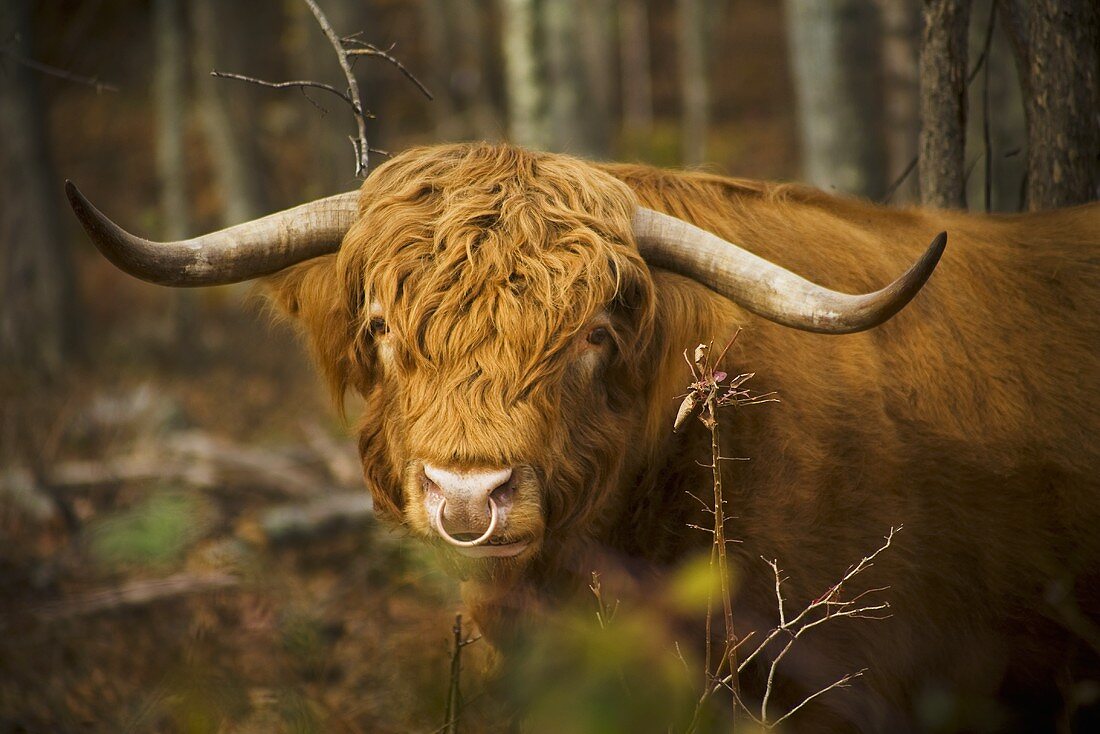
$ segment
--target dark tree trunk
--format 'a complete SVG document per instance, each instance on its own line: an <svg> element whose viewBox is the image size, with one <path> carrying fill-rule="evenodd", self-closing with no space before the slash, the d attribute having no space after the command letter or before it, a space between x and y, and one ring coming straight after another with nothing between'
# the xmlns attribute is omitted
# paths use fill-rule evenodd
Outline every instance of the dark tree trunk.
<svg viewBox="0 0 1100 734"><path fill-rule="evenodd" d="M1027 188L1027 206L1031 211L1090 202L1100 196L1100 31L1100 8L1095 0L1031 0L1020 5L1014 0L1002 0L1009 29L1013 38L1025 101L1028 133Z"/></svg>
<svg viewBox="0 0 1100 734"><path fill-rule="evenodd" d="M420 5L424 33L429 49L428 55L431 61L427 83L435 96L430 108L434 119L435 135L441 142L465 138L466 134L462 120L459 115L459 107L452 84L457 56L454 40L453 19L448 10L451 4L444 0L421 0Z"/></svg>
<svg viewBox="0 0 1100 734"><path fill-rule="evenodd" d="M0 334L0 371L9 377L38 379L59 374L74 350L76 329L74 276L70 255L65 245L61 224L66 220L60 206L60 182L54 174L46 136L48 126L39 96L37 75L19 61L33 57L31 7L30 0L8 0L0 11L0 36L8 52L0 55L0 169L6 172L0 185Z"/></svg>
<svg viewBox="0 0 1100 734"><path fill-rule="evenodd" d="M919 149L919 175L922 203L939 208L966 208L964 151L967 114L967 90L968 28L970 12L970 0L925 0L920 58L921 126Z"/></svg>
<svg viewBox="0 0 1100 734"><path fill-rule="evenodd" d="M434 65L432 89L435 97L432 107L435 114L437 135L443 140L464 139L493 139L500 136L500 128L489 92L486 58L484 21L489 9L485 0L422 0L421 7Z"/></svg>

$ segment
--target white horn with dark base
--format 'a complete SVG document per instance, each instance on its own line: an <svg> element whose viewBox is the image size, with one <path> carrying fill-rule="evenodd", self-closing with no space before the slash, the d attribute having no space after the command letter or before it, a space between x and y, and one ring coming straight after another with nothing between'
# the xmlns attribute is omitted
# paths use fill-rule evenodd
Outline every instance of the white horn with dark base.
<svg viewBox="0 0 1100 734"><path fill-rule="evenodd" d="M880 325L897 313L919 292L935 268L946 245L946 231L937 235L923 255L898 279L880 290L865 295L850 295L820 286L688 222L650 209L638 207L633 218L633 231L640 253L648 263L689 277L726 296L746 309L774 322L805 331L830 334L854 333Z"/></svg>
<svg viewBox="0 0 1100 734"><path fill-rule="evenodd" d="M305 260L337 251L344 236L358 217L358 191L348 192L318 200L205 235L177 242L154 242L129 234L104 215L87 200L72 182L66 181L66 192L72 208L95 245L114 265L137 278L160 285L183 287L209 286L235 283L270 274Z"/></svg>

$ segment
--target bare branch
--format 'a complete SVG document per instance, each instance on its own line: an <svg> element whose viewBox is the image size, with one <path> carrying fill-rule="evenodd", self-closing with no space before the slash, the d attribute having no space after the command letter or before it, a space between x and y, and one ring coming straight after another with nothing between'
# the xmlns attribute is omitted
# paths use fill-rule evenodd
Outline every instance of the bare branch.
<svg viewBox="0 0 1100 734"><path fill-rule="evenodd" d="M799 710L808 703L819 696L833 689L847 687L851 680L863 676L867 669L863 669L854 673L849 673L831 684L810 695L770 725L772 727L776 727Z"/></svg>
<svg viewBox="0 0 1100 734"><path fill-rule="evenodd" d="M325 15L314 0L304 0L314 15L319 25L332 46L338 61L348 83L348 96L356 121L358 133L356 148L358 153L357 160L356 176L362 178L366 176L369 168L369 147L366 129L366 118L361 101L358 84L353 72L348 56L347 51Z"/></svg>
<svg viewBox="0 0 1100 734"><path fill-rule="evenodd" d="M428 100L434 100L433 95L401 62L389 53L392 49L383 50L372 44L357 39L352 35L341 40L346 44L353 44L360 47L346 50L349 57L370 56L381 58L394 66L421 91Z"/></svg>
<svg viewBox="0 0 1100 734"><path fill-rule="evenodd" d="M25 57L8 48L2 48L0 51L14 62L41 73L75 83L93 87L97 94L104 92L118 92L119 88L112 84L101 81L98 77L88 77L76 74L60 68Z"/></svg>
<svg viewBox="0 0 1100 734"><path fill-rule="evenodd" d="M299 88L299 89L312 88L319 89L335 95L354 108L354 104L351 98L345 93L330 85L309 80L295 80L280 82L273 82L235 73L213 70L210 75L219 78L233 79L276 89ZM357 115L363 114L356 110Z"/></svg>

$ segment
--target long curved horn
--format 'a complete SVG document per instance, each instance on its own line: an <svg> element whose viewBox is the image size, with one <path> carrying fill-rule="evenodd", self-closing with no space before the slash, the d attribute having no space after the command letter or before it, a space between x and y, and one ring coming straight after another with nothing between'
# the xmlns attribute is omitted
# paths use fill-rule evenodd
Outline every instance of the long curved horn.
<svg viewBox="0 0 1100 734"><path fill-rule="evenodd" d="M656 211L639 207L633 217L634 236L641 254L648 263L685 275L724 295L745 308L772 321L805 331L830 334L854 333L880 325L897 313L919 292L936 266L946 246L947 232L938 234L923 255L898 279L880 290L865 295L850 295L820 286L690 223Z"/></svg>
<svg viewBox="0 0 1100 734"><path fill-rule="evenodd" d="M73 209L92 241L104 256L122 270L140 279L160 285L186 287L219 285L239 282L276 272L301 261L337 251L345 234L358 217L358 192L348 192L318 200L205 235L181 241L159 243L140 238L123 230L91 204L71 181L66 181L66 193Z"/></svg>

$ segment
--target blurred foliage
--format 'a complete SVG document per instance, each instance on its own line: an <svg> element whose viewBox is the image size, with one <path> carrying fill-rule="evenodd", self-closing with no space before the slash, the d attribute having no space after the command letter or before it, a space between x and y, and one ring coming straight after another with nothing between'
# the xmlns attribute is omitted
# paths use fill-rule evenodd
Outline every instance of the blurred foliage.
<svg viewBox="0 0 1100 734"><path fill-rule="evenodd" d="M148 497L127 510L95 520L88 528L92 554L100 562L110 567L127 566L144 566L161 569L181 561L186 550L207 533L212 525L214 511L198 494L169 490L155 490Z"/></svg>

